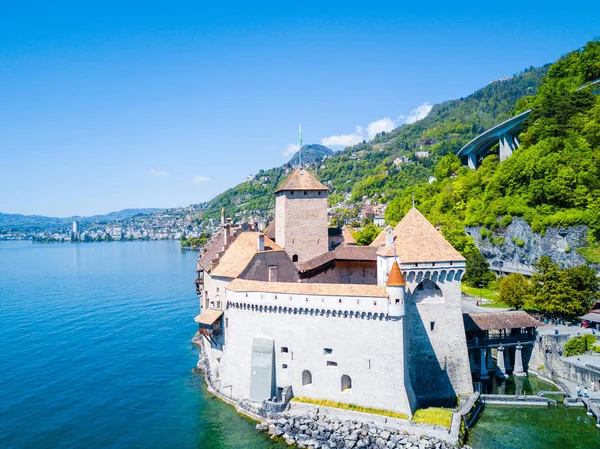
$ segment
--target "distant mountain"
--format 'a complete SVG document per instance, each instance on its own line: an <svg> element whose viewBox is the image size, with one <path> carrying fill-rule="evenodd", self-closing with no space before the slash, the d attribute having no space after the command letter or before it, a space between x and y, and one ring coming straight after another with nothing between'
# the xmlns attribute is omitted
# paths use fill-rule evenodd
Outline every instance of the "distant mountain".
<svg viewBox="0 0 600 449"><path fill-rule="evenodd" d="M302 157L302 164L311 164L318 160L322 160L326 156L331 156L335 153L329 148L325 146L318 144L303 145L301 149ZM288 162L289 165L294 166L299 165L299 161L300 151L297 151L293 156Z"/></svg>
<svg viewBox="0 0 600 449"><path fill-rule="evenodd" d="M15 232L32 232L60 228L74 221L77 221L83 224L96 223L104 223L118 221L141 215L148 215L165 210L157 208L143 208L139 209L126 209L102 215L96 215L88 217L74 216L61 218L36 215L10 214L5 214L0 212L0 230L9 230Z"/></svg>

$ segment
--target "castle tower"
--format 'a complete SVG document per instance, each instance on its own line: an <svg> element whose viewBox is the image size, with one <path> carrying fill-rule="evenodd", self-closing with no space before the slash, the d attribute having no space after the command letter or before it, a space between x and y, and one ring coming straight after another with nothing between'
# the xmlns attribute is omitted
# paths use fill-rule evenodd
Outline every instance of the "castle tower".
<svg viewBox="0 0 600 449"><path fill-rule="evenodd" d="M405 317L405 289L406 283L397 262L394 262L386 284L386 289L388 293L389 299L388 298L389 303L388 312L390 317L397 318Z"/></svg>
<svg viewBox="0 0 600 449"><path fill-rule="evenodd" d="M275 192L276 198L275 225L275 242L285 249L294 262L303 262L328 252L328 236L327 193L329 189L322 184L311 174L301 168L295 170L280 186Z"/></svg>

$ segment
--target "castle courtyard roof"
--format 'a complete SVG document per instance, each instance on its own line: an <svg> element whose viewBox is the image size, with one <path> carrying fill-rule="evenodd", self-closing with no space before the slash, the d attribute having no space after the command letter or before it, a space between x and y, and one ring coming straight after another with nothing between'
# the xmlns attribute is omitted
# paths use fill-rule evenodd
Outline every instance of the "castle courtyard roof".
<svg viewBox="0 0 600 449"><path fill-rule="evenodd" d="M393 230L393 234L395 238L396 255L401 263L439 262L450 261L464 261L465 259L442 235L418 210L413 208L404 217ZM394 256L394 244L386 246L385 233L382 232L384 238L378 240L380 244L377 254L384 256Z"/></svg>
<svg viewBox="0 0 600 449"><path fill-rule="evenodd" d="M464 313L463 316L465 331L481 331L507 329L517 329L543 326L544 324L531 316L527 312L521 311L505 311L503 312L473 313Z"/></svg>
<svg viewBox="0 0 600 449"><path fill-rule="evenodd" d="M357 261L376 262L377 248L366 246L340 245L333 250L318 256L308 261L297 264L298 270L302 272L313 270L325 264L335 260L342 261Z"/></svg>
<svg viewBox="0 0 600 449"><path fill-rule="evenodd" d="M308 283L278 282L267 282L236 279L227 285L226 289L235 292L251 292L274 293L304 295L309 295L332 296L338 297L342 296L359 297L375 297L388 298L386 288L382 286L357 284L330 284Z"/></svg>
<svg viewBox="0 0 600 449"><path fill-rule="evenodd" d="M330 190L321 183L311 174L307 171L302 169L296 169L291 173L275 192L276 193L283 191L327 191Z"/></svg>
<svg viewBox="0 0 600 449"><path fill-rule="evenodd" d="M221 277L235 278L239 276L251 261L257 252L257 244L258 232L251 232L242 232L233 242L221 258L219 263L213 270L211 275ZM277 244L267 237L264 237L264 247L265 251L284 251Z"/></svg>

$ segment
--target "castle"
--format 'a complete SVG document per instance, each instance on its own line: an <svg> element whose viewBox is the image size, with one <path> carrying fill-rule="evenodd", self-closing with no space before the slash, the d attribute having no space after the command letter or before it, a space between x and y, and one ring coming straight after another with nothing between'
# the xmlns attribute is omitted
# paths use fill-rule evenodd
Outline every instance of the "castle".
<svg viewBox="0 0 600 449"><path fill-rule="evenodd" d="M277 188L275 219L262 233L248 225L235 225L223 219L223 225L198 261L197 291L200 295L201 313L194 320L199 323L203 354L208 359L208 373L214 387L233 400L257 403L287 395L290 390L294 396L335 401L412 415L417 407L455 402L457 395L473 392L461 306L460 287L466 261L415 207L409 211L395 228L386 227L370 246L357 246L347 231L341 236L329 232L327 214L327 188L306 170L297 169Z"/></svg>

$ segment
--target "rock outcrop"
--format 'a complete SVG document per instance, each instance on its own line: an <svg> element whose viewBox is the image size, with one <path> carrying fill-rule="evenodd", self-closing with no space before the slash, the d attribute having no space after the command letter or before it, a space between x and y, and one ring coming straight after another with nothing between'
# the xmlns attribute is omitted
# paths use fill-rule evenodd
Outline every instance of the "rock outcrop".
<svg viewBox="0 0 600 449"><path fill-rule="evenodd" d="M486 227L481 226L464 228L466 232L473 237L476 245L490 263L503 261L503 267L511 271L518 269L532 270L534 262L544 255L549 256L557 263L564 268L585 264L585 259L575 250L587 245L588 227L583 225L574 226L563 228L547 228L544 235L533 232L532 227L523 219L516 216L508 226L496 228L489 236ZM496 268L497 264L491 267Z"/></svg>

